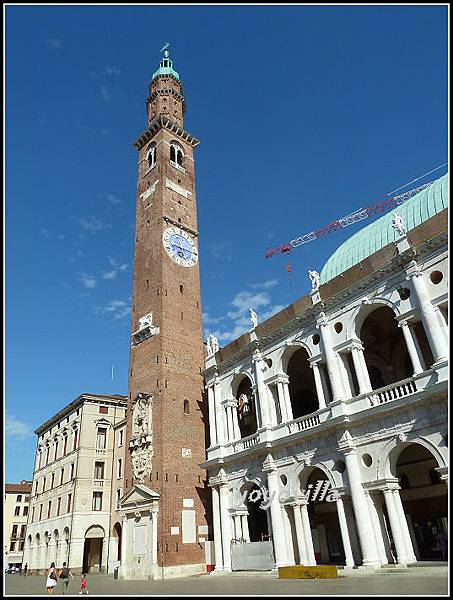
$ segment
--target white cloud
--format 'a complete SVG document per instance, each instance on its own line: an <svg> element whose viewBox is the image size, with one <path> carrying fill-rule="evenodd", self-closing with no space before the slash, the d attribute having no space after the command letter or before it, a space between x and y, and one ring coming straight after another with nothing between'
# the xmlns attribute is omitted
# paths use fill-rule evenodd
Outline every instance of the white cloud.
<svg viewBox="0 0 453 600"><path fill-rule="evenodd" d="M102 278L108 280L113 280L117 278L118 272L115 270L114 270L107 272L103 273Z"/></svg>
<svg viewBox="0 0 453 600"><path fill-rule="evenodd" d="M47 45L49 46L51 50L55 51L59 51L63 50L63 45L61 41L59 39L55 38L49 38L51 39L47 39Z"/></svg>
<svg viewBox="0 0 453 600"><path fill-rule="evenodd" d="M211 317L207 312L203 316L203 321L205 332L205 338L210 333L216 336L221 343L227 343L241 336L246 332L251 330L250 311L252 307L257 313L259 323L264 321L283 309L285 305L274 304L268 290L279 284L278 280L270 280L262 283L250 284L248 287L252 289L239 292L229 303L229 309L224 316L218 317ZM208 325L219 327L214 331L208 329ZM223 323L220 328L219 323Z"/></svg>
<svg viewBox="0 0 453 600"><path fill-rule="evenodd" d="M93 216L88 219L80 219L77 221L82 228L90 233L95 234L100 232L106 229L110 229L112 225L104 223L94 216Z"/></svg>
<svg viewBox="0 0 453 600"><path fill-rule="evenodd" d="M84 273L80 273L80 281L84 287L89 288L91 288L90 289L95 287L97 283L96 277L95 276Z"/></svg>
<svg viewBox="0 0 453 600"><path fill-rule="evenodd" d="M102 306L98 305L94 309L95 314L107 314L111 315L115 319L120 319L125 317L131 314L131 302L117 299L118 300L113 300L106 304Z"/></svg>
<svg viewBox="0 0 453 600"><path fill-rule="evenodd" d="M7 437L19 439L24 439L28 437L33 436L33 428L27 423L19 419L13 415L7 415L5 428Z"/></svg>
<svg viewBox="0 0 453 600"><path fill-rule="evenodd" d="M119 68L113 65L107 65L106 67L105 65L105 70L108 76L111 77L119 76L122 72L123 71Z"/></svg>
<svg viewBox="0 0 453 600"><path fill-rule="evenodd" d="M107 102L109 102L111 99L111 94L109 90L106 85L101 85L101 88L100 88L102 99Z"/></svg>
<svg viewBox="0 0 453 600"><path fill-rule="evenodd" d="M110 203L114 205L122 204L122 201L118 198L112 194L108 193L106 193L105 196Z"/></svg>

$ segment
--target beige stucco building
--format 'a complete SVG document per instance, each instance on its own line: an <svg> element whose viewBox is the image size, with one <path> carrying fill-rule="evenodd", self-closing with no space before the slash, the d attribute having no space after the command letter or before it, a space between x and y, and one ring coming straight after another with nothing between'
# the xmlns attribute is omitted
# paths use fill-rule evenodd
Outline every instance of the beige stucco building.
<svg viewBox="0 0 453 600"><path fill-rule="evenodd" d="M23 563L27 562L31 572L43 572L53 560L58 568L66 561L73 572L107 572L112 549L115 561L118 555L114 553L117 542L109 543L114 526L112 508L119 499L118 492L121 487L124 439L125 435L121 423L125 420L126 404L125 396L82 394L37 429L38 438Z"/></svg>
<svg viewBox="0 0 453 600"><path fill-rule="evenodd" d="M23 480L19 483L9 484L5 484L4 519L4 559L5 566L12 566L19 567L22 565L28 515L31 487L31 482Z"/></svg>

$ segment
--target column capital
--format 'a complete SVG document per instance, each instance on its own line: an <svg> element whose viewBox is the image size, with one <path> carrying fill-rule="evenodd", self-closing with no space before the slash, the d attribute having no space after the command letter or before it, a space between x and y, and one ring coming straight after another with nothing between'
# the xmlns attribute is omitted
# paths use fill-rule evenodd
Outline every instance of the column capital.
<svg viewBox="0 0 453 600"><path fill-rule="evenodd" d="M338 441L338 446L339 450L345 454L350 454L355 453L357 449L352 437L348 430L346 430Z"/></svg>
<svg viewBox="0 0 453 600"><path fill-rule="evenodd" d="M229 407L233 407L233 408L238 406L238 402L237 399L233 398L226 398L221 401L221 405L225 407L225 408Z"/></svg>
<svg viewBox="0 0 453 600"><path fill-rule="evenodd" d="M263 471L269 474L270 474L277 471L277 467L274 459L271 454L268 454L262 465Z"/></svg>
<svg viewBox="0 0 453 600"><path fill-rule="evenodd" d="M407 280L411 279L413 277L419 277L423 274L418 263L414 260L413 260L408 264L410 265L406 268Z"/></svg>

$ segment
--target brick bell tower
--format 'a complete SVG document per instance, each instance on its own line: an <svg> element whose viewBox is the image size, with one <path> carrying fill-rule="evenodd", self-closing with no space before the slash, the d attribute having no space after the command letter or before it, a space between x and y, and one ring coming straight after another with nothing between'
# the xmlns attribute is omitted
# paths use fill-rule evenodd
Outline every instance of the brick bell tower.
<svg viewBox="0 0 453 600"><path fill-rule="evenodd" d="M130 357L128 393L127 442L124 474L125 492L121 501L122 523L122 553L120 576L130 579L185 575L205 570L205 541L209 540L206 516L209 505L206 472L198 466L205 461L205 436L207 417L203 391L203 352L195 184L193 150L200 142L184 128L185 102L180 78L169 57L167 43L158 70L153 74L146 103L148 127L133 144L138 149L138 173Z"/></svg>

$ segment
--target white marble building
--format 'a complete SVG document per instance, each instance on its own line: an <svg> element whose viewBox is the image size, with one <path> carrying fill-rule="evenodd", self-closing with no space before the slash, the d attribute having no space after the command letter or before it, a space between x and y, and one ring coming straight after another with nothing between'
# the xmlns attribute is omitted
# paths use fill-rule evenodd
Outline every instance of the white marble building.
<svg viewBox="0 0 453 600"><path fill-rule="evenodd" d="M419 560L442 560L442 539L447 527L447 388L448 384L447 225L447 175L349 238L328 260L320 275L311 271L312 292L261 324L251 323L251 331L219 350L209 342L205 373L209 408L210 441L206 461L212 493L216 571L294 565L334 564L373 569L393 562L403 565Z"/></svg>
<svg viewBox="0 0 453 600"><path fill-rule="evenodd" d="M23 564L27 563L31 573L43 573L53 561L58 569L66 561L73 573L88 572L106 572L121 564L121 524L117 509L122 492L125 438L126 397L120 396L82 394L43 424L35 432L38 436L37 447L23 559Z"/></svg>

